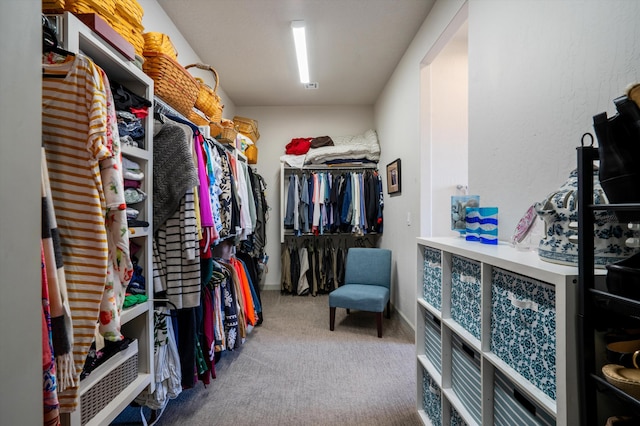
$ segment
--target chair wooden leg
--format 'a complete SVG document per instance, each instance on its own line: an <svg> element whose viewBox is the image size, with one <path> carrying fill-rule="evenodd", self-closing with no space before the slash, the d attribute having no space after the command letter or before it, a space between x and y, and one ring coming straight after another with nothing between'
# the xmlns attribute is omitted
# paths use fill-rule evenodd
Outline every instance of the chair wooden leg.
<svg viewBox="0 0 640 426"><path fill-rule="evenodd" d="M387 304L386 310L387 308L386 317L388 319L390 319L391 314L390 309L390 301L388 301Z"/></svg>
<svg viewBox="0 0 640 426"><path fill-rule="evenodd" d="M382 336L382 317L383 313L382 312L378 312L376 313L377 327L378 337L381 338Z"/></svg>
<svg viewBox="0 0 640 426"><path fill-rule="evenodd" d="M334 331L335 322L335 318L336 308L334 307L330 307L330 331Z"/></svg>

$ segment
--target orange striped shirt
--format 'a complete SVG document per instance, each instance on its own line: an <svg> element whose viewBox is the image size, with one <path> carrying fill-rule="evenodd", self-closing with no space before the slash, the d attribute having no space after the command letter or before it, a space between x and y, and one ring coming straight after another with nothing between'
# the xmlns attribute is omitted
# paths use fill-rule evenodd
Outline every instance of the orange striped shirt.
<svg viewBox="0 0 640 426"><path fill-rule="evenodd" d="M75 60L62 64L44 65L42 116L43 140L51 182L52 195L60 236L73 324L74 340L73 354L75 366L75 378L77 383L95 333L101 298L104 289L108 258L107 237L104 219L105 203L99 166L99 161L112 155L106 146L106 92L99 70L93 62L83 55L76 55ZM59 394L61 412L72 412L77 405L78 387L73 387ZM64 74L65 78L49 78L46 74Z"/></svg>

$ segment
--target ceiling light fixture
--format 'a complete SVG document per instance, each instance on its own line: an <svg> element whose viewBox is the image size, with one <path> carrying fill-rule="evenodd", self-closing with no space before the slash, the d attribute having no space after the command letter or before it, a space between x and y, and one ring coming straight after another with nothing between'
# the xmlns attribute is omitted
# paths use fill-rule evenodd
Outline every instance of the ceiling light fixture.
<svg viewBox="0 0 640 426"><path fill-rule="evenodd" d="M305 28L305 24L303 20L291 21L291 26L293 33L299 72L300 82L304 84L309 82L309 74L306 43Z"/></svg>

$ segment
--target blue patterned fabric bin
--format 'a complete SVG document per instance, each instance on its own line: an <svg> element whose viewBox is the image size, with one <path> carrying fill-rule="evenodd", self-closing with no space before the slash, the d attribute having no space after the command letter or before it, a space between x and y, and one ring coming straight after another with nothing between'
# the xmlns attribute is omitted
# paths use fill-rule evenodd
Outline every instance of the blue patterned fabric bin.
<svg viewBox="0 0 640 426"><path fill-rule="evenodd" d="M452 407L451 408L450 421L450 425L453 426L467 426L467 424L462 418L458 412Z"/></svg>
<svg viewBox="0 0 640 426"><path fill-rule="evenodd" d="M423 407L426 414L434 426L442 426L441 390L435 381L429 376L427 372L423 370Z"/></svg>
<svg viewBox="0 0 640 426"><path fill-rule="evenodd" d="M440 321L429 312L425 312L425 355L434 366L439 373L442 374L441 361L441 328Z"/></svg>
<svg viewBox="0 0 640 426"><path fill-rule="evenodd" d="M556 400L556 325L555 288L546 283L493 267L492 274L491 340L491 350L499 357L552 399Z"/></svg>
<svg viewBox="0 0 640 426"><path fill-rule="evenodd" d="M494 426L536 426L540 425L547 426L556 425L555 419L541 408L520 393L513 385L503 374L496 370L495 374L494 397Z"/></svg>
<svg viewBox="0 0 640 426"><path fill-rule="evenodd" d="M451 374L452 386L453 391L477 423L481 424L481 401L482 403L481 388L480 358L479 354L462 342L456 335L452 335L452 370Z"/></svg>
<svg viewBox="0 0 640 426"><path fill-rule="evenodd" d="M442 274L441 252L438 250L430 248L424 248L424 255L423 278L423 299L435 308L441 310Z"/></svg>
<svg viewBox="0 0 640 426"><path fill-rule="evenodd" d="M481 317L480 311L481 297L481 270L480 263L466 258L453 255L452 260L451 306L451 317L466 330L479 340L481 327L480 321Z"/></svg>

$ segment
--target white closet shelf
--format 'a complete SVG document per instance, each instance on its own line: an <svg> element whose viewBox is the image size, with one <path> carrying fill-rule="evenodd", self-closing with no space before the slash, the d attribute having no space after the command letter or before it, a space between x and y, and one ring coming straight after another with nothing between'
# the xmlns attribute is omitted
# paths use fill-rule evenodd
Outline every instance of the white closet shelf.
<svg viewBox="0 0 640 426"><path fill-rule="evenodd" d="M127 156L131 156L136 158L141 159L149 160L152 156L152 152L147 150L136 147L123 144L121 147L123 155Z"/></svg>
<svg viewBox="0 0 640 426"><path fill-rule="evenodd" d="M146 237L151 235L151 228L150 226L148 227L132 227L128 228L129 234L129 238L135 238Z"/></svg>
<svg viewBox="0 0 640 426"><path fill-rule="evenodd" d="M122 310L121 315L121 324L125 324L152 309L151 302L143 302L145 303L140 303L130 307Z"/></svg>

